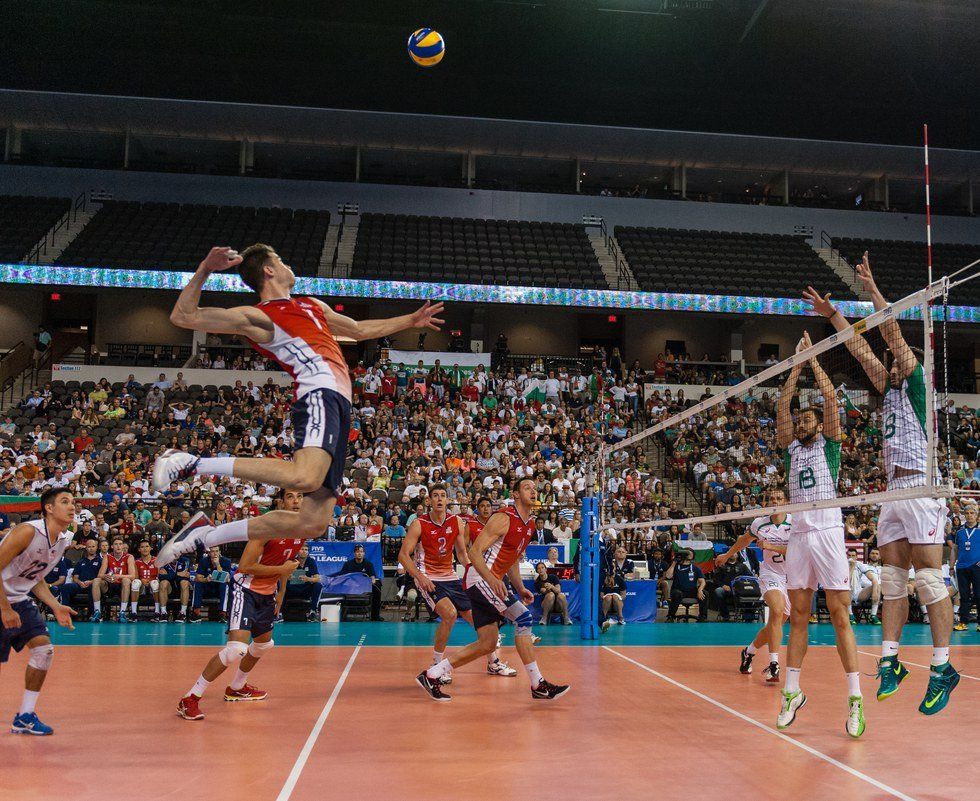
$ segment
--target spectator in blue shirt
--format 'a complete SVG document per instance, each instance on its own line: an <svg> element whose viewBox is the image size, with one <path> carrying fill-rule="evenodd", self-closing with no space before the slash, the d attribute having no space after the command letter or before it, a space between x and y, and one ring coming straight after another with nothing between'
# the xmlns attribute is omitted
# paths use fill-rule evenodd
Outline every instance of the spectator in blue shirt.
<svg viewBox="0 0 980 801"><path fill-rule="evenodd" d="M167 605L174 588L179 588L180 610L174 622L186 622L192 581L191 576L192 572L196 572L189 558L185 556L179 558L162 569L159 574L161 598L161 607L165 617L167 613Z"/></svg>
<svg viewBox="0 0 980 801"><path fill-rule="evenodd" d="M381 583L377 576L373 564L365 558L365 553L363 545L356 545L354 549L354 557L344 563L338 575L357 573L361 573L372 579L372 586L371 619L376 621L380 619Z"/></svg>
<svg viewBox="0 0 980 801"><path fill-rule="evenodd" d="M406 529L400 523L397 517L388 523L383 532L383 535L388 537L400 539L406 537Z"/></svg>
<svg viewBox="0 0 980 801"><path fill-rule="evenodd" d="M199 563L195 575L193 609L191 622L199 622L202 603L206 596L219 599L220 617L221 622L227 622L227 611L226 606L228 585L233 567L231 560L221 555L219 546L215 546L208 549L208 553Z"/></svg>
<svg viewBox="0 0 980 801"><path fill-rule="evenodd" d="M45 577L45 582L54 597L61 602L63 589L66 585L68 574L72 569L72 563L63 555L60 560L55 564Z"/></svg>
<svg viewBox="0 0 980 801"><path fill-rule="evenodd" d="M975 603L977 607L977 630L980 631L980 530L976 505L970 504L965 508L965 522L956 532L954 536L948 543L952 548L951 559L955 560L955 569L959 594L959 609L960 621L954 628L959 631L965 630L970 622L970 609Z"/></svg>
<svg viewBox="0 0 980 801"><path fill-rule="evenodd" d="M686 550L679 553L675 561L668 569L665 575L666 579L671 581L671 588L667 619L670 623L675 620L678 607L683 598L697 598L699 611L698 622L704 622L707 618L707 603L705 595L705 587L706 583L703 572L693 562L693 552Z"/></svg>
<svg viewBox="0 0 980 801"><path fill-rule="evenodd" d="M90 607L92 603L91 588L94 581L98 576L102 563L102 556L99 552L99 543L95 537L90 537L85 540L85 552L74 564L71 580L62 585L59 595L60 602L66 605L70 605L76 597L82 597Z"/></svg>
<svg viewBox="0 0 980 801"><path fill-rule="evenodd" d="M309 548L304 545L297 554L297 559L299 566L289 578L286 588L286 598L300 598L309 603L307 618L312 621L317 619L317 612L322 586L316 561L309 554Z"/></svg>

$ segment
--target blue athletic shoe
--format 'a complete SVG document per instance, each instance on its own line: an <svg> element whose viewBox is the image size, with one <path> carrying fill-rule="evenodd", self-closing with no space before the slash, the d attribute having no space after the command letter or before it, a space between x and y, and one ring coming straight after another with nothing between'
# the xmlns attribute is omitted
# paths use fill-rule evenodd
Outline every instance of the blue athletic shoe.
<svg viewBox="0 0 980 801"><path fill-rule="evenodd" d="M96 611L98 612L93 612L89 619L89 622L94 623L102 623L102 616L101 611Z"/></svg>
<svg viewBox="0 0 980 801"><path fill-rule="evenodd" d="M876 695L878 701L882 701L894 695L902 681L908 676L909 672L896 656L890 656L879 658L877 676L880 681L879 688Z"/></svg>
<svg viewBox="0 0 980 801"><path fill-rule="evenodd" d="M929 683L924 697L919 707L920 712L927 715L936 714L944 709L948 703L951 692L958 685L961 676L948 662L944 665L931 667Z"/></svg>
<svg viewBox="0 0 980 801"><path fill-rule="evenodd" d="M127 616L127 612L120 610L118 617L118 623L126 623L130 622Z"/></svg>
<svg viewBox="0 0 980 801"><path fill-rule="evenodd" d="M40 721L34 712L25 714L19 714L14 717L11 729L12 733L33 735L38 736L44 736L53 734L53 729Z"/></svg>

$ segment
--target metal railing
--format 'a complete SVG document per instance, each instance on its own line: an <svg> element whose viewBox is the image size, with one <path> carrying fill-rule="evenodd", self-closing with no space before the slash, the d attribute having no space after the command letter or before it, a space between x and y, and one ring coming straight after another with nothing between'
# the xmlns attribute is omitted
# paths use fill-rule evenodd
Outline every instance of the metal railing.
<svg viewBox="0 0 980 801"><path fill-rule="evenodd" d="M856 268L848 262L837 248L833 244L832 237L825 230L821 230L820 237L820 245L821 249L825 249L830 251L830 258L836 261L838 267L845 266L850 268L852 275L852 280L856 280Z"/></svg>
<svg viewBox="0 0 980 801"><path fill-rule="evenodd" d="M36 244L24 260L26 264L40 264L41 257L47 255L49 247L53 248L56 234L64 228L66 230L76 223L79 211L85 212L87 208L88 196L87 192L81 192L74 200L63 216L45 234L44 238Z"/></svg>
<svg viewBox="0 0 980 801"><path fill-rule="evenodd" d="M616 290L630 291L634 289L629 269L624 257L618 247L614 236L610 233L607 225L603 217L596 215L583 215L583 224L586 228L591 227L599 227L602 236L603 246L612 260L616 270Z"/></svg>

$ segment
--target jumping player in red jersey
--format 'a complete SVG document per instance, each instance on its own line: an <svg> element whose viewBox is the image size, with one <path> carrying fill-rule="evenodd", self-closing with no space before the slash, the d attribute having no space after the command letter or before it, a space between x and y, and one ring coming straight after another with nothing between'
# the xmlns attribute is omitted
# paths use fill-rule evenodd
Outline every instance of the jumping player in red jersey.
<svg viewBox="0 0 980 801"><path fill-rule="evenodd" d="M165 544L156 558L159 568L196 549L238 541L275 539L286 536L305 539L322 536L331 518L344 468L351 412L351 384L347 365L335 336L344 336L359 341L379 338L412 328L439 330L443 305L427 303L412 314L381 320L356 321L340 314L316 298L290 296L296 279L292 269L268 245L254 244L240 254L227 247L213 248L181 293L170 316L173 323L181 327L204 332L234 334L247 338L259 352L277 361L294 379L292 422L295 442L292 460L224 457L200 458L182 451L167 451L154 462L153 486L162 492L172 482L196 474L229 476L304 492L303 502L297 511L282 510L213 527L203 512L193 516L186 526ZM230 308L202 308L199 304L203 286L212 273L238 266L238 274L260 297L258 305Z"/></svg>
<svg viewBox="0 0 980 801"><path fill-rule="evenodd" d="M131 613L134 623L138 618L137 613L139 597L146 591L150 594L154 602L154 614L152 620L156 622L165 622L165 617L161 612L161 603L162 599L158 577L159 573L155 559L151 554L151 546L149 541L144 540L139 543L138 550L138 557L135 561L136 577L131 581L130 590Z"/></svg>
<svg viewBox="0 0 980 801"><path fill-rule="evenodd" d="M461 564L469 566L467 523L457 515L447 514L448 494L445 484L437 484L429 490L430 512L413 520L403 540L398 561L413 578L417 589L428 606L441 619L435 635L433 665L442 661L451 631L460 615L472 625L471 601L455 571L453 559L454 550ZM495 651L488 656L487 674L510 677L518 672L499 660ZM451 673L442 677L442 684L451 683Z"/></svg>
<svg viewBox="0 0 980 801"><path fill-rule="evenodd" d="M535 536L535 526L532 513L536 492L534 481L525 477L517 481L513 488L513 505L493 514L469 549L470 564L464 575L464 585L470 597L474 622L478 635L478 640L419 674L415 680L433 700L446 701L452 698L442 691L440 678L451 670L492 652L496 647L499 624L508 620L516 624L515 645L530 679L532 699L552 700L566 693L570 686L552 684L543 678L537 664L532 639L532 616L526 605L532 604L535 596L523 586L519 566L521 557ZM504 581L505 577L510 580L511 588Z"/></svg>
<svg viewBox="0 0 980 801"><path fill-rule="evenodd" d="M225 701L256 701L266 699L267 693L247 684L248 675L262 656L275 646L272 637L275 617L281 604L286 581L299 564L294 557L303 545L303 540L296 538L264 541L252 540L246 545L232 583L227 644L209 662L189 692L178 702L177 715L188 720L199 720L205 718L199 707L200 699L210 683L216 679L229 667L237 666L235 677L225 691ZM280 510L296 513L302 505L303 493L284 489L278 506Z"/></svg>

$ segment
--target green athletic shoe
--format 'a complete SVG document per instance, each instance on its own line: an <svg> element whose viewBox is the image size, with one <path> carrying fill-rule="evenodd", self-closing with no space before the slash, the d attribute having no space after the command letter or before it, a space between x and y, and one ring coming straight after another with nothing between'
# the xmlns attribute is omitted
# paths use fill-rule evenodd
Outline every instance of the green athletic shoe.
<svg viewBox="0 0 980 801"><path fill-rule="evenodd" d="M869 619L869 623L872 625L881 626L881 621L879 617L873 614Z"/></svg>
<svg viewBox="0 0 980 801"><path fill-rule="evenodd" d="M849 708L849 712L845 727L847 734L853 738L858 738L864 733L866 726L862 696L849 696L848 702Z"/></svg>
<svg viewBox="0 0 980 801"><path fill-rule="evenodd" d="M849 621L851 625L853 625L857 624L857 620L856 618L853 614L849 616Z"/></svg>
<svg viewBox="0 0 980 801"><path fill-rule="evenodd" d="M896 693L902 681L908 676L909 672L899 660L897 655L879 658L877 676L880 682L876 698L880 701L887 699Z"/></svg>
<svg viewBox="0 0 980 801"><path fill-rule="evenodd" d="M960 681L960 675L948 662L944 665L931 667L929 683L924 697L919 706L919 712L928 715L934 715L941 711L947 706L950 695Z"/></svg>

